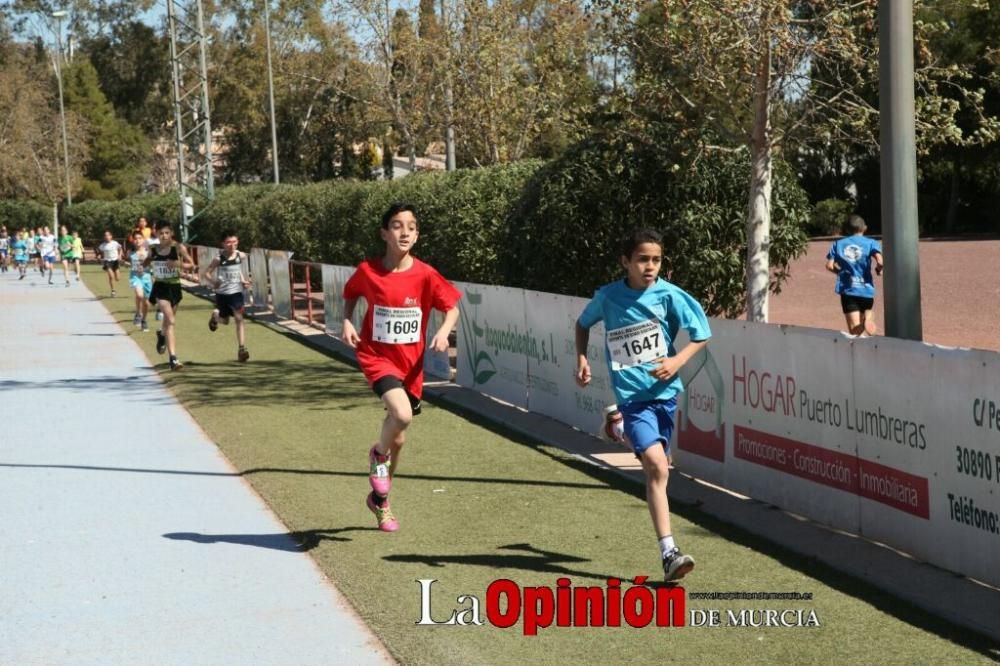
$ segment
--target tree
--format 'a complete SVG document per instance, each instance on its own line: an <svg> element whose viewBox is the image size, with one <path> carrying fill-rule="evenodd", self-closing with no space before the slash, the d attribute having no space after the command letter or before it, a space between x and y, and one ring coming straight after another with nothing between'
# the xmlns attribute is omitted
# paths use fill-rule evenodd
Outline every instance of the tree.
<svg viewBox="0 0 1000 666"><path fill-rule="evenodd" d="M140 192L150 151L149 143L140 129L117 117L112 106L105 97L98 84L96 71L88 60L79 58L63 70L66 107L80 115L86 122L90 132L89 149L89 159L85 167L80 199L112 199L121 198Z"/></svg>
<svg viewBox="0 0 1000 666"><path fill-rule="evenodd" d="M536 155L552 155L579 136L585 110L594 103L594 83L588 72L591 19L577 4L545 0L526 1L522 0L465 0L458 38L458 51L455 61L456 124L462 137L461 147L467 163L488 164L517 160Z"/></svg>
<svg viewBox="0 0 1000 666"><path fill-rule="evenodd" d="M62 200L65 196L65 173L60 128L60 119L54 77L45 58L44 51L8 42L0 45L0 198L29 198L51 203ZM87 157L87 132L79 115L68 109L66 116L70 165L71 188L75 190L80 184L82 166Z"/></svg>
<svg viewBox="0 0 1000 666"><path fill-rule="evenodd" d="M272 4L271 25L276 124L283 182L306 182L362 173L350 155L345 166L342 154L374 136L382 136L389 121L384 111L369 100L375 95L365 84L369 77L366 64L360 62L357 48L344 25L327 19L320 0L295 0ZM209 75L213 96L213 127L225 129L225 168L220 175L223 181L237 183L271 179L271 144L263 15L260 1L232 0L225 5L227 29L211 28L218 36L212 40Z"/></svg>
<svg viewBox="0 0 1000 666"><path fill-rule="evenodd" d="M165 128L173 119L171 104L172 84L169 57L169 39L143 23L135 20L113 26L109 34L101 34L82 43L82 50L97 71L100 88L114 108L116 115L130 124L140 127L149 136L158 136L165 133Z"/></svg>
<svg viewBox="0 0 1000 666"><path fill-rule="evenodd" d="M793 132L806 130L826 143L846 140L877 146L878 115L868 93L877 79L876 0L860 0L847 5L840 0L636 0L597 5L614 16L614 25L626 25L634 66L632 86L623 93L632 97L632 115L678 119L700 143L700 151L746 149L750 157L750 189L747 210L747 319L766 322L770 274L770 220L773 159ZM967 67L938 68L928 40L928 26L917 23L915 32L918 49L918 140L922 150L935 143L988 141L995 131L995 120L980 113L982 97L961 85L967 74ZM979 117L979 127L964 136L957 126L960 112ZM966 91L960 99L944 94L944 89Z"/></svg>

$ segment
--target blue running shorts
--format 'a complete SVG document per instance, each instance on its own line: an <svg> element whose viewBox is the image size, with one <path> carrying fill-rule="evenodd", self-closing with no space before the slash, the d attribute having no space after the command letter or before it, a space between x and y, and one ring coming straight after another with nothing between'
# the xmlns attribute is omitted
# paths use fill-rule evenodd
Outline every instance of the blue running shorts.
<svg viewBox="0 0 1000 666"><path fill-rule="evenodd" d="M675 423L674 418L677 404L675 396L670 399L627 403L618 406L624 418L624 433L637 456L641 456L646 449L658 443L662 443L665 453L670 453L670 442Z"/></svg>

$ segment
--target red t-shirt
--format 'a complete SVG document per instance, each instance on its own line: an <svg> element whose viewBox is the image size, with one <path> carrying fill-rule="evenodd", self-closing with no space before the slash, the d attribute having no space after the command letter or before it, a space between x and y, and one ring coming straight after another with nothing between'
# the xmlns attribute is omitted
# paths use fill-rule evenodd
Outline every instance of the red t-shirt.
<svg viewBox="0 0 1000 666"><path fill-rule="evenodd" d="M384 268L381 258L371 258L360 264L345 285L343 296L347 301L363 297L369 306L364 318L356 351L356 357L369 385L386 376L395 376L401 379L407 391L417 398L422 397L424 355L426 347L426 333L432 307L443 312L455 307L461 297L460 292L429 265L415 258L411 267L403 272L391 272Z"/></svg>

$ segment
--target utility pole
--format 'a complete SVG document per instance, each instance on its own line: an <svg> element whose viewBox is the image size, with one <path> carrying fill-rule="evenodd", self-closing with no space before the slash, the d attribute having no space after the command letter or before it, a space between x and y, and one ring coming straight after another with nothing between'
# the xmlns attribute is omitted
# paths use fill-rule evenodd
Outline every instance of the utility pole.
<svg viewBox="0 0 1000 666"><path fill-rule="evenodd" d="M919 239L916 176L913 41L913 0L879 0L879 35L880 47L879 78L881 166L881 206L882 224L885 241L885 319L887 336L922 341L922 326L919 258Z"/></svg>
<svg viewBox="0 0 1000 666"><path fill-rule="evenodd" d="M446 71L445 93L446 113L446 130L445 134L446 152L446 171L454 171L456 167L454 121L454 110L452 80L451 37L447 16L446 0L440 0L442 23L442 32L446 53L445 63Z"/></svg>
<svg viewBox="0 0 1000 666"><path fill-rule="evenodd" d="M272 142L272 152L273 180L276 185L280 182L279 171L278 149L276 128L272 66L271 39L270 29L269 8L270 0L263 0L264 4L264 13L266 44L266 53L268 77L269 106L270 114L270 123Z"/></svg>
<svg viewBox="0 0 1000 666"><path fill-rule="evenodd" d="M55 59L55 66L58 84L62 137L64 161L66 199L66 207L71 206L72 202L68 150L68 145L63 86L62 67L63 48L61 35L62 31L61 26L62 20L68 13L64 10L58 10L51 13L51 16L57 20L57 40L58 52Z"/></svg>

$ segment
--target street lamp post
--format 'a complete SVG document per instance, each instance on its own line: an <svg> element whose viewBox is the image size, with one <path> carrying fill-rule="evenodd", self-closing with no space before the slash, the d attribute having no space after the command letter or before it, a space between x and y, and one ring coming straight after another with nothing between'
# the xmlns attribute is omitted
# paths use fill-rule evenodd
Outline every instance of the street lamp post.
<svg viewBox="0 0 1000 666"><path fill-rule="evenodd" d="M280 182L279 175L278 148L276 130L273 82L269 8L270 0L264 0L264 12L267 62L270 118L272 145L272 153L273 179L276 184Z"/></svg>
<svg viewBox="0 0 1000 666"><path fill-rule="evenodd" d="M55 59L55 65L58 84L64 161L66 196L66 206L72 205L67 133L63 91L62 68L62 55L63 51L61 35L61 26L62 18L68 14L65 10L58 10L51 13L51 16L57 20L57 38L58 52Z"/></svg>
<svg viewBox="0 0 1000 666"><path fill-rule="evenodd" d="M887 261L885 275L885 326L887 336L922 341L921 293L920 284L916 151L915 146L915 119L913 45L913 0L879 0L879 31L880 51L879 74L881 169L881 211Z"/></svg>

